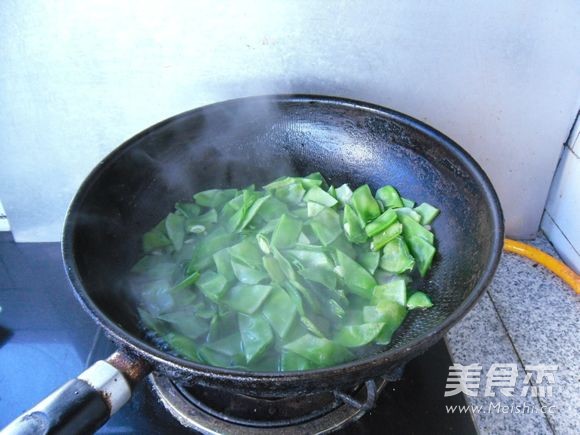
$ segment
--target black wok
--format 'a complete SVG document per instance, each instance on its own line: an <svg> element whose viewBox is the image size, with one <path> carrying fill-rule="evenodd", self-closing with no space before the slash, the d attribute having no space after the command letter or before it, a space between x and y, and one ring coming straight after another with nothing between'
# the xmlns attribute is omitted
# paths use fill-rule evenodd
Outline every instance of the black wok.
<svg viewBox="0 0 580 435"><path fill-rule="evenodd" d="M434 343L474 305L492 278L500 256L503 238L503 222L499 202L490 182L478 164L452 140L419 121L389 109L346 99L303 95L283 95L239 99L210 105L175 116L148 129L127 141L103 160L84 181L70 207L64 229L63 252L66 269L74 290L84 308L119 346L121 352L109 361L123 372L130 385L152 369L185 384L205 384L254 395L278 395L334 389L355 384L386 372L423 352ZM158 349L145 339L139 327L135 308L127 298L122 279L132 264L139 258L140 236L169 212L175 202L190 199L193 193L207 188L243 187L251 183L261 185L281 175L303 175L319 170L334 186L347 182L353 187L367 182L373 189L389 183L397 186L405 196L434 204L443 211L434 225L438 251L432 270L425 280L417 285L431 295L434 305L431 309L410 314L388 349L377 355L334 367L306 372L276 373L245 372L205 366L170 355ZM70 423L70 387L65 385L50 404L62 410L61 425ZM100 415L96 422L84 417L84 429L95 429L109 415ZM105 393L107 409L117 407ZM90 390L86 400L94 405L94 395ZM49 420L53 422L53 410L49 409ZM102 394L102 389L87 381Z"/></svg>

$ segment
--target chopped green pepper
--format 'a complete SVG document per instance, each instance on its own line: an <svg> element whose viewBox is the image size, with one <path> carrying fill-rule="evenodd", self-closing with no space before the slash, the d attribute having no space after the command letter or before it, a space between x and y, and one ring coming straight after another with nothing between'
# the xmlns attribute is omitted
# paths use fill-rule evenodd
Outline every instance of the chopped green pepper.
<svg viewBox="0 0 580 435"><path fill-rule="evenodd" d="M343 327L334 338L334 341L339 344L346 347L359 347L367 344L373 341L379 334L385 325L385 323L365 323L358 325L348 325Z"/></svg>
<svg viewBox="0 0 580 435"><path fill-rule="evenodd" d="M356 212L347 204L344 209L343 216L343 227L345 234L349 241L356 243L365 243L367 240L367 236L364 230L364 226L362 221Z"/></svg>
<svg viewBox="0 0 580 435"><path fill-rule="evenodd" d="M433 245L434 241L433 233L426 229L419 223L412 218L408 216L404 215L399 215L398 217L400 221L403 226L403 235L406 241L409 242L409 239L416 236L421 238L428 242L429 244Z"/></svg>
<svg viewBox="0 0 580 435"><path fill-rule="evenodd" d="M194 202L176 203L174 211L143 236L143 257L132 268L130 286L139 301L138 311L141 323L179 356L203 363L223 367L259 371L316 369L343 362L372 352L375 345L386 345L404 320L408 309L427 308L432 305L427 295L417 291L408 298L407 287L415 270L425 277L434 257L434 236L428 227L440 211L426 202L413 209L415 203L401 196L393 186L381 187L374 196L367 184L352 191L347 184L334 189L318 172L304 177L281 177L259 190L253 185L240 189L210 189L194 195Z"/></svg>
<svg viewBox="0 0 580 435"><path fill-rule="evenodd" d="M349 351L344 347L327 339L314 336L315 335L307 334L288 344L284 345L284 349L288 350L309 360L318 366L328 366L338 364L348 360L351 356Z"/></svg>
<svg viewBox="0 0 580 435"><path fill-rule="evenodd" d="M372 300L375 304L381 301L387 300L396 302L400 305L405 306L407 301L406 284L405 280L399 277L395 277L390 281L384 284L376 286L373 290Z"/></svg>
<svg viewBox="0 0 580 435"><path fill-rule="evenodd" d="M302 222L285 214L282 215L272 236L271 245L280 249L287 247L293 246L296 242L302 230Z"/></svg>
<svg viewBox="0 0 580 435"><path fill-rule="evenodd" d="M211 190L202 191L192 196L198 205L211 208L217 208L224 205L227 202L232 199L237 195L238 191L235 189L228 189L224 190L218 189L209 189Z"/></svg>
<svg viewBox="0 0 580 435"><path fill-rule="evenodd" d="M263 354L266 349L273 341L273 334L270 326L267 320L261 315L250 316L240 313L238 318L240 334L247 363L251 363L254 359Z"/></svg>
<svg viewBox="0 0 580 435"><path fill-rule="evenodd" d="M381 213L378 203L372 195L369 186L365 184L355 190L352 196L351 201L354 208L362 220L365 224L378 217Z"/></svg>
<svg viewBox="0 0 580 435"><path fill-rule="evenodd" d="M397 214L391 209L387 210L378 217L369 223L365 227L365 231L368 236L372 237L384 231L385 230L397 221Z"/></svg>
<svg viewBox="0 0 580 435"><path fill-rule="evenodd" d="M297 309L288 295L281 287L274 287L271 292L271 294L265 303L262 309L262 312L278 336L282 338L286 337L295 320Z"/></svg>
<svg viewBox="0 0 580 435"><path fill-rule="evenodd" d="M304 202L309 202L311 201L322 205L326 207L332 207L337 204L338 201L331 195L319 187L315 186L310 188L304 197Z"/></svg>
<svg viewBox="0 0 580 435"><path fill-rule="evenodd" d="M374 277L365 269L355 261L341 251L337 250L337 254L338 264L341 270L341 275L350 291L363 297L369 299L371 298L373 289L376 284Z"/></svg>
<svg viewBox="0 0 580 435"><path fill-rule="evenodd" d="M385 209L403 207L403 203L399 194L393 186L387 185L377 190L376 195L376 199L380 201L383 205Z"/></svg>
<svg viewBox="0 0 580 435"><path fill-rule="evenodd" d="M201 277L197 283L197 285L206 297L213 302L218 303L223 295L227 290L227 281L225 277L221 275L211 271L206 271Z"/></svg>
<svg viewBox="0 0 580 435"><path fill-rule="evenodd" d="M417 291L411 295L407 301L406 307L411 310L413 309L422 308L429 308L433 306L433 304L428 296L424 292Z"/></svg>
<svg viewBox="0 0 580 435"><path fill-rule="evenodd" d="M388 272L399 274L407 271L411 271L415 265L415 261L402 237L397 237L385 245L382 252L382 256L380 262L380 268Z"/></svg>
<svg viewBox="0 0 580 435"><path fill-rule="evenodd" d="M428 242L422 238L417 236L410 236L406 238L410 250L417 264L421 276L425 276L430 268L436 251L433 245Z"/></svg>
<svg viewBox="0 0 580 435"><path fill-rule="evenodd" d="M253 314L260 306L267 297L273 287L266 285L247 285L239 284L230 289L223 299L225 304L234 310L246 314Z"/></svg>
<svg viewBox="0 0 580 435"><path fill-rule="evenodd" d="M381 331L375 340L376 343L380 345L385 345L390 343L393 335L403 322L407 313L407 309L396 302L389 300L383 300L378 302L375 306L368 306L363 308L363 316L365 321L370 322L382 322L384 325Z"/></svg>
<svg viewBox="0 0 580 435"><path fill-rule="evenodd" d="M394 223L379 234L375 235L372 240L369 248L373 251L379 251L388 243L399 236L403 231L403 225L397 222L398 223Z"/></svg>
<svg viewBox="0 0 580 435"><path fill-rule="evenodd" d="M340 218L337 212L330 208L326 208L311 219L310 224L313 232L323 245L328 245L334 241L343 232L340 223Z"/></svg>
<svg viewBox="0 0 580 435"><path fill-rule="evenodd" d="M422 203L413 210L420 214L421 218L421 225L430 225L439 214L440 210L427 203Z"/></svg>

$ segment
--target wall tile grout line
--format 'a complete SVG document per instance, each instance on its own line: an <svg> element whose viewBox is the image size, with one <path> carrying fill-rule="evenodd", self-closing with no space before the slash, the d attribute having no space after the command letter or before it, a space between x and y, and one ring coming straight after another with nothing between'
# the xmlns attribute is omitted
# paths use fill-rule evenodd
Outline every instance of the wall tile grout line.
<svg viewBox="0 0 580 435"><path fill-rule="evenodd" d="M545 212L553 222L556 227L560 232L565 240L568 242L575 253L580 256L580 252L577 249L572 243L569 239L566 234L560 227L557 222L552 216L548 210L546 208ZM554 246L551 241L549 242Z"/></svg>

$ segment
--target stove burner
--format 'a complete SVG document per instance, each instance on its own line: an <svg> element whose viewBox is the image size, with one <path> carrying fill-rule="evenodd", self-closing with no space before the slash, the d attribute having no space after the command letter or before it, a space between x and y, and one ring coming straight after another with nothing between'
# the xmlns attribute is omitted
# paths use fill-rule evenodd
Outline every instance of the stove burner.
<svg viewBox="0 0 580 435"><path fill-rule="evenodd" d="M228 392L218 389L199 386L185 388L174 383L167 377L157 374L150 375L149 379L154 391L165 407L183 426L205 434L237 434L241 435L260 434L281 434L288 435L308 433L313 434L324 434L333 432L360 418L374 406L377 397L387 382L400 377L402 371L381 378L368 381L364 384L347 391L330 392L266 399Z"/></svg>

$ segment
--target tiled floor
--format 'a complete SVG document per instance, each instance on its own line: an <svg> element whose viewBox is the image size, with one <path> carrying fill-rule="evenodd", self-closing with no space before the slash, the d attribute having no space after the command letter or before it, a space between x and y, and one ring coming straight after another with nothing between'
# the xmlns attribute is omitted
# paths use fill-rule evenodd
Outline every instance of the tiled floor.
<svg viewBox="0 0 580 435"><path fill-rule="evenodd" d="M580 434L580 379L580 298L560 279L534 262L513 254L504 254L490 287L478 305L457 325L447 334L447 342L454 361L465 365L475 363L482 364L484 375L493 363L516 364L520 375L512 398L499 393L494 397L485 397L481 394L467 398L470 404L483 406L483 410L489 410L490 404L519 405L527 404L552 411L545 413L485 412L477 413L474 417L482 434L508 433L539 433ZM543 397L521 396L524 365L558 365L552 395ZM556 256L554 249L542 234L532 244L550 254Z"/></svg>

